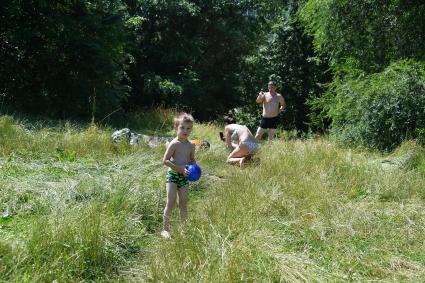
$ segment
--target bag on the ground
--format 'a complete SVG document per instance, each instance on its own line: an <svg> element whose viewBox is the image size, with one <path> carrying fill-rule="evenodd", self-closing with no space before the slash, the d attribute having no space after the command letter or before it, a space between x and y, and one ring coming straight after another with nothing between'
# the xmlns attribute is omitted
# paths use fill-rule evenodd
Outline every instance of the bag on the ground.
<svg viewBox="0 0 425 283"><path fill-rule="evenodd" d="M119 142L125 140L127 140L128 141L130 145L137 145L139 142L139 138L141 135L136 132L134 132L127 128L122 128L124 129L118 130L113 132L111 136L113 141L115 142Z"/></svg>

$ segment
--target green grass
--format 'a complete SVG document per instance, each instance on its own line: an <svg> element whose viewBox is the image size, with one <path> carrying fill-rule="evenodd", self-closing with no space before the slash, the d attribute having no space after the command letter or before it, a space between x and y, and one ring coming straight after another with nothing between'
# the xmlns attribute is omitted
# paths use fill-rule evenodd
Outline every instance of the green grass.
<svg viewBox="0 0 425 283"><path fill-rule="evenodd" d="M115 144L110 141L111 127L89 126L85 127L64 123L60 125L28 127L30 123L3 116L0 120L0 204L4 217L0 218L0 282L73 282L77 281L138 282L144 281L183 282L275 281L282 282L361 282L370 281L393 282L419 282L425 280L424 224L425 220L425 150L413 142L407 142L394 152L384 155L378 153L339 147L326 139L284 140L263 144L258 155L261 161L258 166L250 165L243 169L224 163L226 151L217 134L220 128L212 124L196 124L192 137L211 141L211 150L197 152L197 162L202 165L203 175L201 181L190 185L189 222L182 228L175 210L172 221L172 240L166 241L159 237L165 200L164 178L166 169L161 163L165 147L161 145L152 149L145 145L131 147L124 143ZM161 111L131 117L132 129L145 134L172 135L171 126L173 112ZM35 125L44 125L36 120Z"/></svg>

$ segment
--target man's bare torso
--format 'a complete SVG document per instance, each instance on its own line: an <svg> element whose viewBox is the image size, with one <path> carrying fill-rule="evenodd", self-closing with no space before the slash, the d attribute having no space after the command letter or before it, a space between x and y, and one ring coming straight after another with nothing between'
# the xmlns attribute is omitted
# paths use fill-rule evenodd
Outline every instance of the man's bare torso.
<svg viewBox="0 0 425 283"><path fill-rule="evenodd" d="M274 95L270 94L270 92L266 92L264 97L263 106L263 117L268 118L272 118L278 116L279 112L280 103L279 102L281 95L277 93Z"/></svg>

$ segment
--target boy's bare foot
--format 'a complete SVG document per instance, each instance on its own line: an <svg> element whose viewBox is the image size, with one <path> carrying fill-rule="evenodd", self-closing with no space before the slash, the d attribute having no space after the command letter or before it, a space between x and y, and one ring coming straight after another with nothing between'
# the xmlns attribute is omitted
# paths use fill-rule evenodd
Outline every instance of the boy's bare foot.
<svg viewBox="0 0 425 283"><path fill-rule="evenodd" d="M169 232L165 230L164 229L161 233L161 236L165 239L170 239L171 238Z"/></svg>
<svg viewBox="0 0 425 283"><path fill-rule="evenodd" d="M242 157L244 158L241 158L240 162L239 160L240 168L243 168L245 160L246 160L246 157Z"/></svg>

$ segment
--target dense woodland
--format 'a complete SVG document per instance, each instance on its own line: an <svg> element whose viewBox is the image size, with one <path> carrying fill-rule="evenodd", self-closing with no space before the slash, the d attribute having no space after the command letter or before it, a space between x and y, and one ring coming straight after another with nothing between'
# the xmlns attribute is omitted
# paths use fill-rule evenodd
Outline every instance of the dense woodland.
<svg viewBox="0 0 425 283"><path fill-rule="evenodd" d="M425 6L422 0L216 0L125 0L107 1L64 0L60 1L30 0L24 1L3 1L0 7L0 105L2 114L13 111L66 119L81 119L97 121L108 121L116 116L158 106L189 111L200 121L217 120L230 109L238 108L238 119L253 128L257 123L261 108L254 101L259 91L265 88L269 79L276 79L289 107L281 117L281 127L302 132L328 132L340 141L386 150L393 149L406 139L425 140Z"/></svg>

